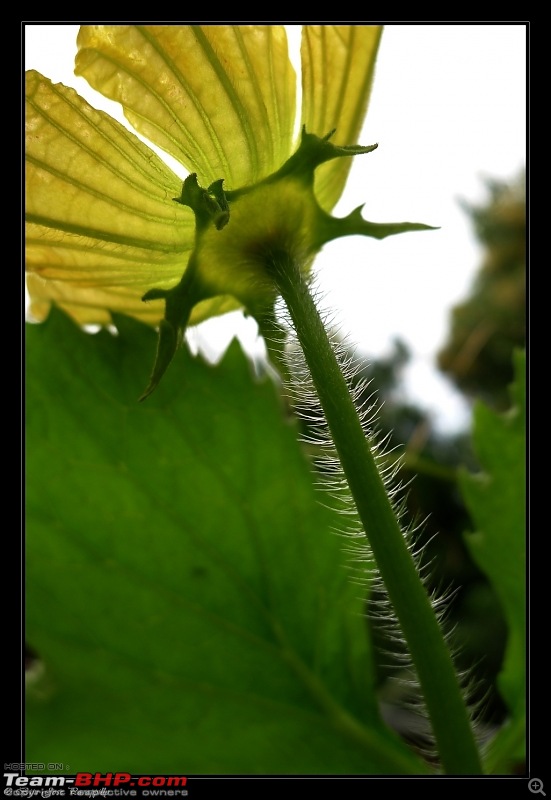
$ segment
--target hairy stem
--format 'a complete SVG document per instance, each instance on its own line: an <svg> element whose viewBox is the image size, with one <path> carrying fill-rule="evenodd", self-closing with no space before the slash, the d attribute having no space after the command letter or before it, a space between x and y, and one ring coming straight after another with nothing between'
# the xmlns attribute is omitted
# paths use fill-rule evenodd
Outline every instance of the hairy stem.
<svg viewBox="0 0 551 800"><path fill-rule="evenodd" d="M356 507L415 666L432 725L443 768L449 774L481 774L480 760L460 686L449 651L425 588L418 574L360 421L358 414L315 304L297 263L286 253L272 254L268 267L291 316Z"/></svg>

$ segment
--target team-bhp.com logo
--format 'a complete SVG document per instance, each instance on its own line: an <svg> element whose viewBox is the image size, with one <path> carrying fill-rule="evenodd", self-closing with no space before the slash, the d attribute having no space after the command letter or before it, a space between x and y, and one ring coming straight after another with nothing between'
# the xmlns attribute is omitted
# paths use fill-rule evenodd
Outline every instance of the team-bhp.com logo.
<svg viewBox="0 0 551 800"><path fill-rule="evenodd" d="M146 787L179 788L185 787L187 783L187 778L182 776L143 776L133 777L128 773L108 773L104 774L98 773L77 773L74 780L74 786L79 787L116 786L136 786L142 788Z"/></svg>
<svg viewBox="0 0 551 800"><path fill-rule="evenodd" d="M47 775L24 776L17 773L4 772L5 787L4 794L31 796L33 788L39 791L46 789L64 789L63 794L77 795L112 796L135 796L139 793L139 797L148 796L187 796L188 792L186 788L187 778L182 776L133 776L129 773L124 772L110 773L77 773L74 777Z"/></svg>

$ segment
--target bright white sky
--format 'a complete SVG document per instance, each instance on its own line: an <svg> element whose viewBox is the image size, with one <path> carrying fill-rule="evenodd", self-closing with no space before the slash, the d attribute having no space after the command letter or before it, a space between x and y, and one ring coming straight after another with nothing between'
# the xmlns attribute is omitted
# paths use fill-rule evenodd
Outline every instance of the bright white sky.
<svg viewBox="0 0 551 800"><path fill-rule="evenodd" d="M381 241L352 237L329 244L316 260L320 288L346 334L369 356L388 355L394 337L400 337L413 352L413 362L406 376L407 395L432 412L437 424L452 428L466 421L466 407L434 367L436 354L446 341L451 307L464 299L481 261L481 251L473 236L470 221L457 202L460 198L479 205L487 200L483 178L514 180L526 162L527 28L525 24L388 24L383 34L369 109L360 143L379 143L376 152L355 159L350 181L334 213L343 216L364 202L363 217L376 222L417 221L440 227L438 231L404 234ZM125 121L115 104L108 102L73 74L78 25L25 25L25 67L76 88L90 103ZM255 328L250 323L232 326L250 349L254 348ZM221 321L207 323L214 337L219 336Z"/></svg>

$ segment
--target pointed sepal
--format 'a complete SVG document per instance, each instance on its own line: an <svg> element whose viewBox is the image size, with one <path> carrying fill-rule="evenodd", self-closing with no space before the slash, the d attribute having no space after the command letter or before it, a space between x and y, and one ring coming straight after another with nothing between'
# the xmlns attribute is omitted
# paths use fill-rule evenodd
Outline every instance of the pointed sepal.
<svg viewBox="0 0 551 800"><path fill-rule="evenodd" d="M185 332L193 308L204 296L204 292L200 289L201 284L196 279L193 259L191 259L180 283L175 287L169 290L155 288L148 291L142 298L144 302L160 299L165 299L165 318L160 321L158 342L154 365L149 382L145 390L139 398L140 402L144 401L156 388L171 362L179 345L183 340Z"/></svg>
<svg viewBox="0 0 551 800"><path fill-rule="evenodd" d="M335 133L335 129L322 137L307 132L303 126L300 144L297 150L277 172L267 180L278 179L289 175L300 176L308 184L313 183L315 169L322 164L337 158L354 156L369 153L377 149L378 144L363 146L358 145L340 146L333 144L330 140Z"/></svg>
<svg viewBox="0 0 551 800"><path fill-rule="evenodd" d="M362 217L363 204L343 218L336 218L324 213L317 217L317 230L315 240L316 246L320 247L324 244L335 239L353 235L362 235L380 240L393 235L410 232L435 230L439 228L422 223L412 222L380 223L370 222Z"/></svg>

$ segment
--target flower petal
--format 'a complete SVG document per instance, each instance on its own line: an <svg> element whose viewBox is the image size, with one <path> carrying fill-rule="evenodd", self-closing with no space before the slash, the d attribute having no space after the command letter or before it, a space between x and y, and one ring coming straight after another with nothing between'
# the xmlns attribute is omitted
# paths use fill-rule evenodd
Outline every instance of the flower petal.
<svg viewBox="0 0 551 800"><path fill-rule="evenodd" d="M127 117L135 129L173 156L191 172L198 172L199 184L206 185L224 177L226 189L235 189L263 178L279 167L290 156L295 115L295 74L288 58L286 33L282 25L207 26L83 26L79 34L75 73L84 76L92 87L122 104Z"/></svg>
<svg viewBox="0 0 551 800"><path fill-rule="evenodd" d="M322 25L306 25L303 29L301 50L303 95L302 106L302 122L308 132L323 136L336 128L336 133L332 140L335 144L350 145L357 143L367 107L373 78L375 62L383 26L352 25L346 26ZM316 196L324 210L331 211L342 193L351 164L349 159L338 159L322 166L316 173Z"/></svg>
<svg viewBox="0 0 551 800"><path fill-rule="evenodd" d="M26 98L26 142L27 270L35 274L29 282L34 315L42 319L47 312L49 299L63 299L79 322L92 321L94 308L102 309L93 321L104 322L108 310L121 311L152 322L162 318L163 303L147 308L140 298L152 285L170 287L177 283L185 269L194 240L193 214L171 200L181 192L181 181L152 151L111 117L92 108L73 90L51 82L35 71L27 73Z"/></svg>
<svg viewBox="0 0 551 800"><path fill-rule="evenodd" d="M31 300L30 311L33 319L40 321L47 317L52 303L61 308L80 324L92 324L107 325L112 323L111 312L131 316L151 325L158 325L164 314L164 301L141 302L142 291L137 293L131 288L121 287L94 287L83 289L65 281L42 279L38 274L30 273L27 277L27 285ZM190 325L195 325L209 318L243 308L233 296L223 295L200 302L194 307L190 319Z"/></svg>

